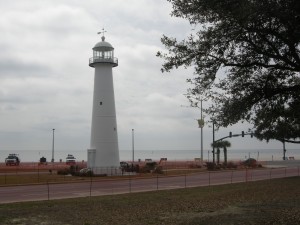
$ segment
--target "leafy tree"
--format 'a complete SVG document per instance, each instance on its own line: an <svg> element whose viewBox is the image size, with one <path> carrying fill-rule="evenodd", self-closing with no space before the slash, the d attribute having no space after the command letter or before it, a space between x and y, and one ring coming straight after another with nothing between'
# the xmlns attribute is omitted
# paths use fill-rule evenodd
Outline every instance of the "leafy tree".
<svg viewBox="0 0 300 225"><path fill-rule="evenodd" d="M186 92L192 106L196 106L200 98L207 98L213 103L207 110L219 126L227 127L240 121L247 121L253 124L256 138L268 140L275 139L285 142L299 143L300 131L300 0L294 0L176 0L167 0L173 4L172 16L188 19L193 28L192 32L185 40L179 41L171 37L163 36L161 40L168 52L158 52L157 56L165 59L162 68L162 72L168 72L181 66L194 68L194 76L186 81L191 82L191 88Z"/></svg>

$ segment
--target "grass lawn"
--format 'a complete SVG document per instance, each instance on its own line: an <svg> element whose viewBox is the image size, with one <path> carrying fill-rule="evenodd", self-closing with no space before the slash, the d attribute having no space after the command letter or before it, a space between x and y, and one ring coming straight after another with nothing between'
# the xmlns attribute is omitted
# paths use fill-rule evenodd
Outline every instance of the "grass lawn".
<svg viewBox="0 0 300 225"><path fill-rule="evenodd" d="M58 225L123 225L127 224L134 225L143 225L150 224L157 225L162 224L169 225L228 224L300 224L300 177L289 178L225 185L182 189L141 193L135 193L119 195L95 197L89 198L89 197L73 199L20 203L4 204L0 205L0 225L36 225L40 224L47 225L53 224Z"/></svg>

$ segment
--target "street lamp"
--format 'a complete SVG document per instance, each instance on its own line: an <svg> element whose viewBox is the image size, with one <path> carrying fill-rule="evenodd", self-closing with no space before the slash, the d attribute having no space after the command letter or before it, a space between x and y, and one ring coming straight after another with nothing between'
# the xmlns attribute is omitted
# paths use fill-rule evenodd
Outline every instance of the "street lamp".
<svg viewBox="0 0 300 225"><path fill-rule="evenodd" d="M52 147L52 159L51 161L53 164L54 160L54 133L55 129L51 129L53 130L53 134Z"/></svg>
<svg viewBox="0 0 300 225"><path fill-rule="evenodd" d="M132 163L134 163L134 129L132 129Z"/></svg>
<svg viewBox="0 0 300 225"><path fill-rule="evenodd" d="M201 105L200 103L201 109L201 117L198 121L199 128L201 129L201 162L203 162L203 133L204 121L202 113L202 98L200 101Z"/></svg>
<svg viewBox="0 0 300 225"><path fill-rule="evenodd" d="M286 154L285 141L283 140L282 144L283 142L283 160L284 160L288 159L286 158Z"/></svg>

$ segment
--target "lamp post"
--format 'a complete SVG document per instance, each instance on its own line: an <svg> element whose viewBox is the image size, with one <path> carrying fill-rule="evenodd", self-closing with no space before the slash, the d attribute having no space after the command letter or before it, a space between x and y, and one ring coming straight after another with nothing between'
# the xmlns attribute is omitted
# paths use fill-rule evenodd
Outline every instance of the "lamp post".
<svg viewBox="0 0 300 225"><path fill-rule="evenodd" d="M283 160L284 160L288 159L286 158L286 154L285 141L283 140L282 144L283 142Z"/></svg>
<svg viewBox="0 0 300 225"><path fill-rule="evenodd" d="M132 129L132 163L134 163L134 129Z"/></svg>
<svg viewBox="0 0 300 225"><path fill-rule="evenodd" d="M199 120L198 119L198 124L201 130L201 149L200 147L201 153L201 164L203 161L203 132L204 122L202 112L202 100L201 98L200 103L201 116Z"/></svg>
<svg viewBox="0 0 300 225"><path fill-rule="evenodd" d="M53 130L53 134L52 147L52 159L51 161L53 164L54 160L54 133L55 129L51 129Z"/></svg>

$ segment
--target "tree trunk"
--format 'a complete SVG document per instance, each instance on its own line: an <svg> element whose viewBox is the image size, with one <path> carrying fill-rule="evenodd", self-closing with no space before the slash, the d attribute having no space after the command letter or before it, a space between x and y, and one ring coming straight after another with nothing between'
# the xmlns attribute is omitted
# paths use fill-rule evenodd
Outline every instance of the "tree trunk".
<svg viewBox="0 0 300 225"><path fill-rule="evenodd" d="M223 150L224 152L224 163L226 167L227 165L227 149L225 146Z"/></svg>

